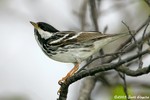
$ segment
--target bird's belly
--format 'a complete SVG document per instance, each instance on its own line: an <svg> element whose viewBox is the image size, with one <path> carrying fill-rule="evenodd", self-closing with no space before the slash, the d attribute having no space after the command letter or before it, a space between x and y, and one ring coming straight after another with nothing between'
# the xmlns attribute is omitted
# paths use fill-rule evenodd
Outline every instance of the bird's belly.
<svg viewBox="0 0 150 100"><path fill-rule="evenodd" d="M94 52L94 50L86 50L83 48L84 49L80 48L81 49L77 48L79 49L72 49L68 50L68 52L61 53L57 53L57 54L50 57L52 59L58 61L67 63L71 63L80 62L86 59L91 56Z"/></svg>
<svg viewBox="0 0 150 100"><path fill-rule="evenodd" d="M103 42L98 41L94 42L92 47L85 47L83 46L79 48L69 48L68 46L67 51L62 52L62 51L58 49L56 54L54 54L50 56L49 57L54 60L61 62L70 63L80 62L85 60L91 56L95 53L99 51L98 50L102 48L105 44ZM48 54L47 52L46 54Z"/></svg>
<svg viewBox="0 0 150 100"><path fill-rule="evenodd" d="M48 56L52 59L60 62L70 63L74 63L83 61L90 57L91 56L95 53L99 51L98 50L102 48L105 44L104 43L100 41L97 41L92 44L94 44L93 47L88 47L74 48L67 48L67 51L61 52L61 50L58 50L56 54L54 52L54 54L49 56L49 55ZM46 53L44 54L48 54L49 53ZM105 39L104 41L106 41Z"/></svg>
<svg viewBox="0 0 150 100"><path fill-rule="evenodd" d="M75 58L76 57L74 57L69 53L59 53L50 57L52 59L60 62L71 63L77 62Z"/></svg>

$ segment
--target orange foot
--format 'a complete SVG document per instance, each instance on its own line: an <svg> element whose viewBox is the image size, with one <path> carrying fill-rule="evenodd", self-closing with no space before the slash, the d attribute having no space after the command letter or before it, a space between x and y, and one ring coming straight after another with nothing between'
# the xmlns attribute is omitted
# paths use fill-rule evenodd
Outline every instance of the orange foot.
<svg viewBox="0 0 150 100"><path fill-rule="evenodd" d="M66 83L65 82L69 77L73 76L74 73L78 70L79 66L78 62L69 73L64 77L60 80L59 79L58 83L60 86L62 83Z"/></svg>
<svg viewBox="0 0 150 100"><path fill-rule="evenodd" d="M66 82L66 81L69 77L73 76L74 73L78 70L79 66L78 62L69 73L64 77L62 79L58 81L58 84L61 85L61 84ZM60 88L57 93L58 95L60 93L61 89L62 88Z"/></svg>

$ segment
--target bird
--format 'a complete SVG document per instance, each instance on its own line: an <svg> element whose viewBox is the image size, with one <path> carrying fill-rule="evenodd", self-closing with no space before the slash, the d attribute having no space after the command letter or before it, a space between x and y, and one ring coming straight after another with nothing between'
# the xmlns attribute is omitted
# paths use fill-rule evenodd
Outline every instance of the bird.
<svg viewBox="0 0 150 100"><path fill-rule="evenodd" d="M67 79L75 74L79 68L79 66L83 60L84 62L85 60L93 55L108 44L116 40L130 34L125 33L119 34L102 34L101 32L93 31L83 31L79 32L73 31L60 31L51 25L44 22L34 22L30 21L30 22L34 27L34 35L37 42L40 47L45 54L50 58L56 61L62 62L65 63L73 63L74 65L74 66L67 74L67 75L57 82L60 84L65 83Z"/></svg>

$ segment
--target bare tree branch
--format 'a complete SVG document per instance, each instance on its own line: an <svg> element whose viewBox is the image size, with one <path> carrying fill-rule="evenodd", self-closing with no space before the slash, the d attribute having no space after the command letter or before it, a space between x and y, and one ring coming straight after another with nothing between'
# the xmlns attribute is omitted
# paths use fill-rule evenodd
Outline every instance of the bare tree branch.
<svg viewBox="0 0 150 100"><path fill-rule="evenodd" d="M119 77L120 76L123 81L124 85L123 86L124 92L126 96L126 99L129 100L130 100L129 97L127 88L126 75L124 73L120 73L118 70ZM122 61L121 60L121 55L119 53L119 58L118 62ZM131 32L131 34L132 34L132 33Z"/></svg>
<svg viewBox="0 0 150 100"><path fill-rule="evenodd" d="M129 76L139 76L144 74L148 74L150 71L150 65L147 67L143 67L145 68L134 70L136 71L132 70L131 70L127 67L120 67L115 70L117 70L123 73L124 73Z"/></svg>
<svg viewBox="0 0 150 100"><path fill-rule="evenodd" d="M111 70L115 70L123 74L119 74L122 79L123 79L124 85L124 91L127 97L128 97L127 84L125 75L132 76L139 76L144 74L148 74L150 71L150 65L146 67L143 67L143 63L142 61L143 55L149 54L150 52L150 48L149 48L145 50L142 49L145 42L148 42L149 47L150 45L150 33L149 31L147 35L146 32L147 28L150 21L150 15L149 17L135 32L133 35L128 25L123 22L123 23L127 28L131 36L129 39L128 39L122 44L119 47L116 51L115 53L107 54L103 54L96 58L92 59L76 73L71 77L67 79L65 83L59 84L61 85L61 89L60 94L58 100L65 100L67 99L68 89L71 84L79 80L88 76L92 76L85 79L83 86L80 92L79 100L86 100L90 99L91 92L93 89L95 85L96 80L98 79L97 76L100 78L102 77L105 81L105 74L103 78L103 75L100 73L104 73L107 71ZM81 18L82 29L83 31L86 23L86 20L83 18L86 16L87 2L88 1L88 2L90 6L91 17L94 27L96 31L99 31L98 22L98 15L95 0L89 0L85 0L85 1L82 8L81 8L83 12L82 11ZM129 65L134 63L133 60L139 61L139 69L135 70L131 70L129 67ZM122 59L123 55L128 53L135 49L136 48L138 48L138 53L133 55L127 56L129 57ZM142 38L141 38L138 40L136 40L135 35L139 33L139 31L143 29L145 27ZM104 62L102 62L101 57L102 59L109 56L111 56L110 59ZM118 61L114 63L109 63L114 60L117 59ZM94 62L99 61L102 63L97 64ZM134 40L134 43L131 43L132 40ZM123 65L125 64L126 66ZM86 67L89 66L91 67Z"/></svg>
<svg viewBox="0 0 150 100"><path fill-rule="evenodd" d="M119 51L123 48L130 43L131 43L132 37L131 37L128 39L118 47L116 51ZM150 15L147 20L135 31L135 35L147 25L150 21ZM112 57L106 62L110 62L115 59L119 57ZM136 47L135 43L134 46ZM131 50L131 49L130 48L130 50Z"/></svg>
<svg viewBox="0 0 150 100"><path fill-rule="evenodd" d="M139 70L134 71L129 69L125 67L120 67L121 65L126 63L127 62L131 61L138 58L139 56L144 55L148 53L150 53L150 48L147 49L138 54L136 54L120 61L120 62L115 63L105 64L92 68L85 70L84 70L79 73L73 74L75 75L67 79L66 83L61 84L61 90L63 91L60 91L60 95L58 100L66 100L69 86L71 84L74 82L75 82L81 79L82 78L89 76L92 76L96 74L97 73L103 72L106 71L115 69L124 73L127 75L133 76L137 76L149 73L150 71L150 66L143 68Z"/></svg>
<svg viewBox="0 0 150 100"><path fill-rule="evenodd" d="M89 61L91 62L86 63L83 67L78 70L77 73L82 72L80 71L85 70L85 66L86 67L95 61L101 58L104 58L110 56L114 56L114 57L118 55L118 54L125 53L123 52L118 52L114 53L104 54L98 57L94 58L91 60Z"/></svg>
<svg viewBox="0 0 150 100"><path fill-rule="evenodd" d="M127 87L126 77L124 73L120 73L118 72L120 77L122 78L124 85L123 85L125 96L126 94L127 100L131 100L129 98Z"/></svg>
<svg viewBox="0 0 150 100"><path fill-rule="evenodd" d="M91 15L94 25L96 31L99 31L98 23L97 19L98 21L98 15L96 5L95 0L89 0L89 2L91 10Z"/></svg>
<svg viewBox="0 0 150 100"><path fill-rule="evenodd" d="M140 53L142 50L142 45L140 43L139 45L135 37L132 33L128 25L126 24L122 21L122 22L127 28L131 36L135 43L134 43L138 49L138 53ZM139 68L138 66L139 69L142 68L143 63L142 60L142 56L139 56ZM146 25L146 27L147 27L147 26ZM144 34L143 35L144 37ZM142 36L142 38L143 38L143 37Z"/></svg>
<svg viewBox="0 0 150 100"><path fill-rule="evenodd" d="M82 87L80 91L80 94L78 100L91 100L90 97L91 99L90 95L91 97L91 93L94 87L95 87L95 82L96 84L95 80L96 81L94 77L87 77L84 82L83 81Z"/></svg>
<svg viewBox="0 0 150 100"><path fill-rule="evenodd" d="M88 2L88 0L84 0L80 10L80 15L79 19L80 17L81 26L81 30L85 30L86 22L86 14Z"/></svg>

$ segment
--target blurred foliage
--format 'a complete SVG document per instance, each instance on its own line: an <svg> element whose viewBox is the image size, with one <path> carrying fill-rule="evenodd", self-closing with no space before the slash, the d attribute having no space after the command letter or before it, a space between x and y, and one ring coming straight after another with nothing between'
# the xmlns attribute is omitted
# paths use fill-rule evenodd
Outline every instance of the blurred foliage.
<svg viewBox="0 0 150 100"><path fill-rule="evenodd" d="M112 87L112 99L110 100L127 100L126 97L126 93L125 95L124 90L122 85L119 85ZM132 95L131 89L132 88L128 87L128 95Z"/></svg>

